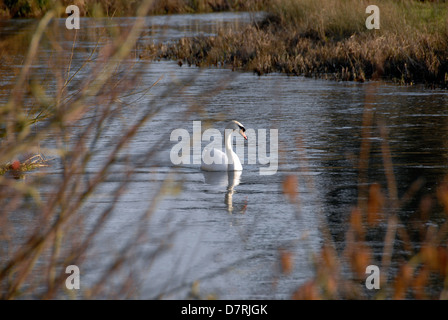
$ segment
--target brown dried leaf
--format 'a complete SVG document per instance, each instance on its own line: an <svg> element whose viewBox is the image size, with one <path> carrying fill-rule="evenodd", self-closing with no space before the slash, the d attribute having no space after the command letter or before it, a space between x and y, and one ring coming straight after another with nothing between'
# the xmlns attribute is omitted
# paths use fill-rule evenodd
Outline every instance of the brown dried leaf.
<svg viewBox="0 0 448 320"><path fill-rule="evenodd" d="M280 257L281 269L283 273L288 274L292 272L294 264L293 258L293 254L290 252L285 250L281 250L280 253Z"/></svg>
<svg viewBox="0 0 448 320"><path fill-rule="evenodd" d="M370 186L369 191L369 195L367 207L367 223L371 226L376 226L381 218L381 213L384 203L384 195L382 194L380 185L377 183L375 183Z"/></svg>
<svg viewBox="0 0 448 320"><path fill-rule="evenodd" d="M283 189L283 193L288 197L290 202L296 202L298 189L298 184L297 177L293 175L289 175L285 177L285 178L282 185Z"/></svg>
<svg viewBox="0 0 448 320"><path fill-rule="evenodd" d="M351 213L350 220L350 226L351 226L353 230L355 230L358 235L360 236L364 235L364 230L362 218L362 214L360 210L358 208L354 208Z"/></svg>
<svg viewBox="0 0 448 320"><path fill-rule="evenodd" d="M293 294L292 299L297 300L319 300L323 298L319 295L319 291L316 284L313 280L307 282L296 290Z"/></svg>

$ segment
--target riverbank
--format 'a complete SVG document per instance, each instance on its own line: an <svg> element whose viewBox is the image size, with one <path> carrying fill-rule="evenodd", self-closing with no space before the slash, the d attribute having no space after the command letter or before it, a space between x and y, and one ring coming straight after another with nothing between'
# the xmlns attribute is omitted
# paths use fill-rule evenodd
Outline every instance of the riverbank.
<svg viewBox="0 0 448 320"><path fill-rule="evenodd" d="M137 8L144 1L138 0L131 1L121 0L111 0L107 1L89 0L64 0L57 2L46 0L20 0L16 1L4 0L0 0L0 18L36 18L40 17L55 6L59 6L61 16L65 15L65 8L69 5L76 5L79 7L81 16L93 17L98 16L116 17L123 16L135 16ZM202 13L206 13L228 11L237 11L262 10L266 0L247 0L243 1L233 0L153 0L149 9L148 14L154 15L171 14Z"/></svg>
<svg viewBox="0 0 448 320"><path fill-rule="evenodd" d="M380 12L380 29L366 29L366 20L369 15L365 13L368 1L305 0L300 2L289 0L278 0L267 5L265 17L260 21L256 21L240 30L220 30L216 36L184 38L175 43L155 44L148 47L148 55L153 58L178 59L180 64L203 66L221 66L255 72L260 75L275 72L338 80L361 81L385 79L401 84L423 83L433 87L448 87L448 7L446 3L383 0L377 2Z"/></svg>

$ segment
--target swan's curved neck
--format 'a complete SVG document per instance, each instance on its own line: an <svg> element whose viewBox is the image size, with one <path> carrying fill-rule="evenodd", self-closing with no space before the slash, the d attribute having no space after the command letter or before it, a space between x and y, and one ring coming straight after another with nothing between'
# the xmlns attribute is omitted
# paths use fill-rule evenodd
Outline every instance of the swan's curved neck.
<svg viewBox="0 0 448 320"><path fill-rule="evenodd" d="M225 133L225 146L226 152L228 155L232 154L232 136L233 130L226 130Z"/></svg>

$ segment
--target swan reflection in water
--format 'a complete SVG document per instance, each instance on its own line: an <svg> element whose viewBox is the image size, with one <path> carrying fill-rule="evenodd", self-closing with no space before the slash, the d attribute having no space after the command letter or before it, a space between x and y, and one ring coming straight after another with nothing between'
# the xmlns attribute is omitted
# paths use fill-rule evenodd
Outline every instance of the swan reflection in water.
<svg viewBox="0 0 448 320"><path fill-rule="evenodd" d="M234 187L239 185L242 171L214 171L216 172L210 171L202 171L205 179L205 183L212 185L226 187L225 202L228 211L230 214L233 210L233 201Z"/></svg>

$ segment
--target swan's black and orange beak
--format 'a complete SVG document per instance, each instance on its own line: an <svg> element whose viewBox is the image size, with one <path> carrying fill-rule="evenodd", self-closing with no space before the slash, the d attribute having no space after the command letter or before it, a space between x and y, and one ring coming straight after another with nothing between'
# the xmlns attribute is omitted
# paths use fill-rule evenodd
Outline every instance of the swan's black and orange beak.
<svg viewBox="0 0 448 320"><path fill-rule="evenodd" d="M240 126L240 130L239 132L245 139L246 140L248 139L245 133L246 129L244 127Z"/></svg>

